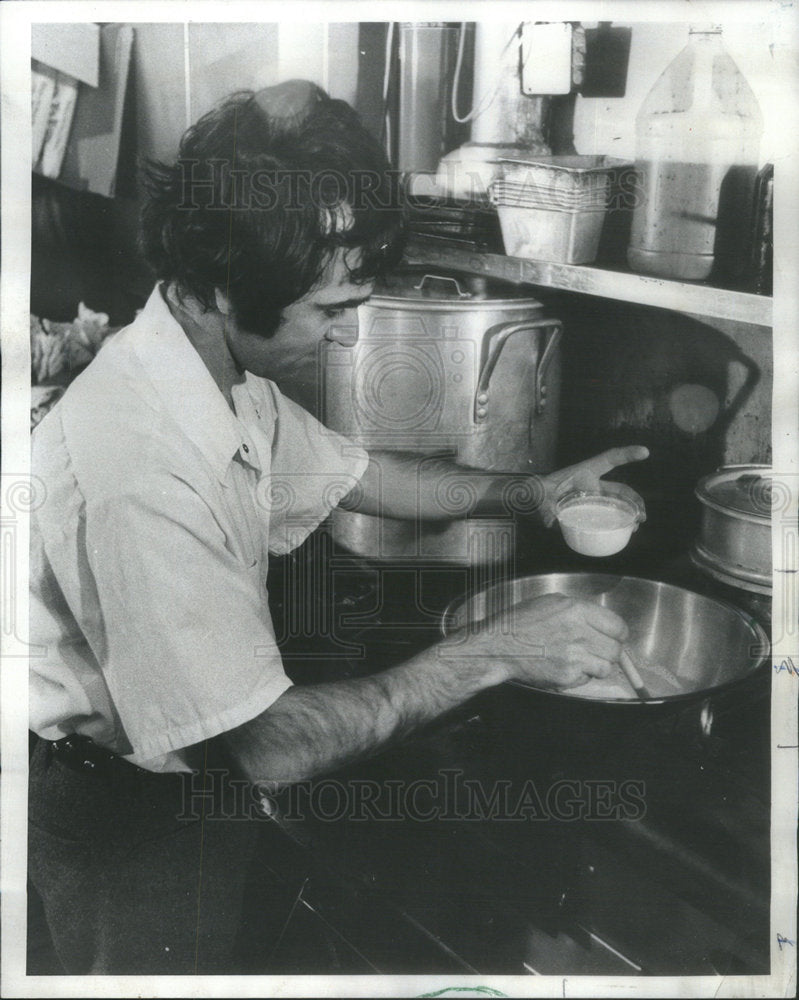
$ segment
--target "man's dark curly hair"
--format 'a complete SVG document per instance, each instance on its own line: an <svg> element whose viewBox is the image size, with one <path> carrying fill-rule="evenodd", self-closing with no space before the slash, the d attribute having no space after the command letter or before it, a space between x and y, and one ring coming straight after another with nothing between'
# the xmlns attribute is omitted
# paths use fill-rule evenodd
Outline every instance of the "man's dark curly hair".
<svg viewBox="0 0 799 1000"><path fill-rule="evenodd" d="M283 309L309 292L318 283L338 247L357 248L361 253L348 255L352 280L358 284L379 276L397 263L401 255L401 217L398 180L381 148L346 102L329 98L321 89L300 83L312 97L299 113L285 114L262 97L270 92L236 92L184 133L174 166L149 161L142 172L146 198L141 217L141 249L159 279L175 281L180 291L194 296L206 309L214 308L216 288L226 294L239 327L269 337L276 331Z"/></svg>

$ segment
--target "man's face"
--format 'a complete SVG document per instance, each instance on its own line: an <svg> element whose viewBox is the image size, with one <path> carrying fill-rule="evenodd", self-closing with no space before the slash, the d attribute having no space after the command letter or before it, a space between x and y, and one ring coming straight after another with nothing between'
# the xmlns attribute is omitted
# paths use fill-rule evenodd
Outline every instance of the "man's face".
<svg viewBox="0 0 799 1000"><path fill-rule="evenodd" d="M255 375L278 381L282 377L307 375L315 371L324 342L336 342L350 347L357 341L358 331L357 307L371 296L374 283L353 284L347 262L354 268L358 264L358 250L346 248L338 248L320 283L305 296L284 309L279 327L272 337L268 338L238 329L232 319L228 318L225 333L228 349L239 366Z"/></svg>

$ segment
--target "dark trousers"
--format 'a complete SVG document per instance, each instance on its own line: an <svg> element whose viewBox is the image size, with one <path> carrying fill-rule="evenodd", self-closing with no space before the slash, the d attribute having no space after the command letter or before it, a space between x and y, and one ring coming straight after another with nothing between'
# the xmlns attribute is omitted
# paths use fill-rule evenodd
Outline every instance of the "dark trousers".
<svg viewBox="0 0 799 1000"><path fill-rule="evenodd" d="M187 810L186 779L181 775L148 773L121 761L110 769L78 770L66 765L49 743L39 740L31 757L29 809L29 878L41 898L58 959L67 974L208 974L233 972L244 895L263 823L242 817L222 819L216 817L231 814L217 785L214 795L197 794L197 776L193 780L194 799Z"/></svg>

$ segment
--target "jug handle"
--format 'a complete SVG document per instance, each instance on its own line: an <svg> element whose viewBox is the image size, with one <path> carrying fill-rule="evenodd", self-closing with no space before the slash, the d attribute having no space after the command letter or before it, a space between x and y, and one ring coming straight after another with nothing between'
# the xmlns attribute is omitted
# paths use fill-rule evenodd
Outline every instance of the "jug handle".
<svg viewBox="0 0 799 1000"><path fill-rule="evenodd" d="M488 354L479 376L474 405L474 418L477 423L483 422L488 416L488 409L490 380L504 346L509 338L518 332L541 330L549 330L549 336L538 361L535 382L535 392L534 407L535 413L540 415L545 409L547 392L545 379L547 371L562 333L562 325L558 320L544 319L535 321L526 321L499 325L490 337Z"/></svg>

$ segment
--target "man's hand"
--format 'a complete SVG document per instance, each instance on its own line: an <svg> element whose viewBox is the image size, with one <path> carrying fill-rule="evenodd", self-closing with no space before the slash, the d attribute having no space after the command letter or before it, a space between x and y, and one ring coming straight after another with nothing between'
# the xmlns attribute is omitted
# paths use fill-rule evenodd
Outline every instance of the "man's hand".
<svg viewBox="0 0 799 1000"><path fill-rule="evenodd" d="M633 503L640 512L642 521L646 518L643 500L634 490L624 484L605 481L601 477L619 466L646 459L650 454L646 447L634 445L610 449L592 458L544 476L545 496L541 511L542 520L546 526L550 526L555 518L555 505L562 496L574 490L618 495Z"/></svg>
<svg viewBox="0 0 799 1000"><path fill-rule="evenodd" d="M470 634L458 633L439 647L440 655L447 657L485 657L487 670L499 669L498 681L514 679L556 689L575 687L594 677L606 677L619 659L623 643L629 635L626 623L614 613L598 605L557 594L525 600L484 622Z"/></svg>

